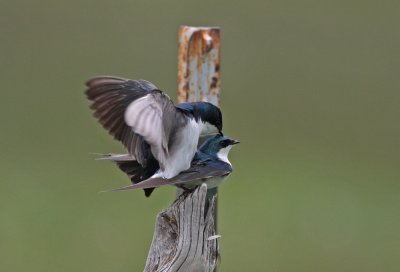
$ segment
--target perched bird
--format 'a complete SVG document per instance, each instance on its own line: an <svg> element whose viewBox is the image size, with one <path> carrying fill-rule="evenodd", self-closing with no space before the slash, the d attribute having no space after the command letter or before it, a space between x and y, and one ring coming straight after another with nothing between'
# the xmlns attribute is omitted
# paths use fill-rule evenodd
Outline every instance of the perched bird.
<svg viewBox="0 0 400 272"><path fill-rule="evenodd" d="M137 189L151 189L165 185L173 185L185 189L191 189L205 182L208 186L208 188L213 188L221 184L232 171L232 166L228 159L228 154L233 145L237 144L240 142L221 135L217 135L206 140L196 153L191 163L190 168L171 178L165 179L157 176L156 174L148 179L132 185L111 190L112 191L121 191ZM130 172L129 167L129 162L124 161L126 168L122 167L126 172ZM122 165L117 162L121 166Z"/></svg>
<svg viewBox="0 0 400 272"><path fill-rule="evenodd" d="M130 174L132 182L136 183L147 179L157 173L159 177L167 179L174 177L191 166L191 162L196 152L200 137L218 134L222 134L222 114L218 107L206 102L199 102L185 103L174 105L169 97L150 82L143 80L132 80L108 76L92 78L86 82L87 87L86 94L88 99L92 101L90 108L94 110L94 115L108 132L117 140L121 141L126 148L129 154L123 155L114 155L108 158L115 161L123 158L127 161L131 171L134 167L134 174ZM122 162L118 166L123 170L127 166ZM146 190L146 195L150 195L152 190Z"/></svg>

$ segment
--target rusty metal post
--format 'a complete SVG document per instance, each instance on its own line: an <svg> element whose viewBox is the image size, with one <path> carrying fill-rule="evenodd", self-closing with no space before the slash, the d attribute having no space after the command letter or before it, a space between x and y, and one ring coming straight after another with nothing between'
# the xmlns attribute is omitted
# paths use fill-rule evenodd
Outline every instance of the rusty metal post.
<svg viewBox="0 0 400 272"><path fill-rule="evenodd" d="M181 26L179 32L178 55L178 103L189 102L204 101L219 106L220 84L220 29L217 27L199 27ZM208 190L207 196L209 199L217 196L217 188ZM217 199L215 199L215 211L214 215L215 229L217 226Z"/></svg>
<svg viewBox="0 0 400 272"><path fill-rule="evenodd" d="M157 215L156 227L144 272L162 271L166 272L189 271L216 271L217 262L219 258L219 249L216 230L217 217L216 208L216 189L206 190L208 185L204 184L189 194L182 194L178 188L177 198L168 208ZM219 28L207 27L195 27L181 26L179 33L178 70L178 103L187 102L206 101L218 106L219 102L220 80L220 43Z"/></svg>
<svg viewBox="0 0 400 272"><path fill-rule="evenodd" d="M189 102L204 101L219 106L220 82L220 29L217 27L199 27L181 26L179 31L178 54L178 103ZM217 188L208 190L208 197L211 198L217 195ZM215 226L217 226L217 200L216 205L214 218L215 222Z"/></svg>
<svg viewBox="0 0 400 272"><path fill-rule="evenodd" d="M220 81L220 30L216 27L197 27L181 26L179 32L178 59L178 103L187 102L204 101L209 102L217 106L219 105Z"/></svg>

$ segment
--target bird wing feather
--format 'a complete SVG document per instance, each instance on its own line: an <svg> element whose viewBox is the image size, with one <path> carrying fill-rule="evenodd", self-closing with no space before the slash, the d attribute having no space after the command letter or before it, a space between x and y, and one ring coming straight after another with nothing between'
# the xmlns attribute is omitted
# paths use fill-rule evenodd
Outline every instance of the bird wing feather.
<svg viewBox="0 0 400 272"><path fill-rule="evenodd" d="M114 189L108 191L122 191L140 189L156 188L161 186L168 185L176 185L181 184L183 185L188 182L196 180L207 179L217 177L225 176L231 173L233 171L229 165L223 163L211 164L205 164L200 164L192 165L192 167L187 170L182 172L176 176L170 179L156 178L150 178L144 181L138 183L123 187Z"/></svg>
<svg viewBox="0 0 400 272"><path fill-rule="evenodd" d="M117 140L121 141L133 157L144 167L154 156L160 164L161 169L163 169L164 163L168 158L169 141L173 136L174 129L178 126L184 125L187 120L186 116L182 112L177 110L169 97L157 89L155 85L150 82L143 80L131 80L117 77L105 76L90 79L86 84L88 88L86 92L88 99L92 101L91 107L94 111L94 115L108 132Z"/></svg>

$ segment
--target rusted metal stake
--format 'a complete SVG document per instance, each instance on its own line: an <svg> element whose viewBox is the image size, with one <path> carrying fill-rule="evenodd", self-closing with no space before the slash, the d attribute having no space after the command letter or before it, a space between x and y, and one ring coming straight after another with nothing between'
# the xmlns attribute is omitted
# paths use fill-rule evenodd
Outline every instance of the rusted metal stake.
<svg viewBox="0 0 400 272"><path fill-rule="evenodd" d="M219 106L220 84L220 29L217 27L199 27L181 26L179 31L178 54L178 103L189 102L204 101ZM215 197L215 207L214 211L215 233L217 229L217 187L207 191L207 199L210 200ZM178 190L177 194L181 194Z"/></svg>
<svg viewBox="0 0 400 272"><path fill-rule="evenodd" d="M181 26L179 31L178 54L178 103L189 102L204 101L219 106L220 82L220 29L217 27L199 27ZM210 198L217 195L217 188L208 190L208 197ZM214 217L215 225L217 227L217 200Z"/></svg>
<svg viewBox="0 0 400 272"><path fill-rule="evenodd" d="M156 228L144 272L151 272L206 271L210 272L215 271L219 254L219 249L216 230L216 200L217 189L206 190L208 185L204 184L193 192L182 195L178 190L178 197L172 205L157 215ZM178 74L178 102L207 101L218 106L219 102L220 80L220 43L219 28L181 26L179 31Z"/></svg>
<svg viewBox="0 0 400 272"><path fill-rule="evenodd" d="M187 102L206 101L218 106L219 104L220 82L220 30L216 27L197 27L181 26L179 33L178 60L178 103Z"/></svg>

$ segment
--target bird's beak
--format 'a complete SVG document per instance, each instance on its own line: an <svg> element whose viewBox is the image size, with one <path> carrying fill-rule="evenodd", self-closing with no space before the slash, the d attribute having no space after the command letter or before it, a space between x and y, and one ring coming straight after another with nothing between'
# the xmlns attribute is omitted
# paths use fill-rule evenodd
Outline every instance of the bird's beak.
<svg viewBox="0 0 400 272"><path fill-rule="evenodd" d="M232 140L232 145L235 145L240 143L240 141L234 140Z"/></svg>

